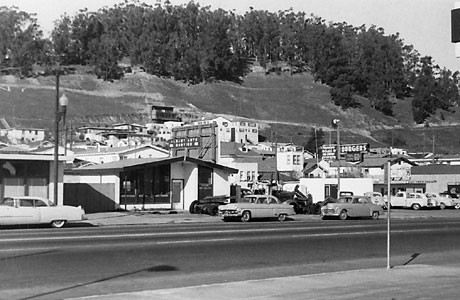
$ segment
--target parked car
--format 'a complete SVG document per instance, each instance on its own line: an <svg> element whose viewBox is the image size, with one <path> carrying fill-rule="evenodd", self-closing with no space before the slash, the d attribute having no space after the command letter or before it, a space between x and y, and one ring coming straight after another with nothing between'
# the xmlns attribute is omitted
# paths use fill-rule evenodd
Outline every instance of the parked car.
<svg viewBox="0 0 460 300"><path fill-rule="evenodd" d="M434 193L425 193L425 196L433 202L435 206L440 208L441 209L450 208L454 208L454 207L458 209L460 208L460 199L456 199L452 198L449 194L445 194L441 193L442 194Z"/></svg>
<svg viewBox="0 0 460 300"><path fill-rule="evenodd" d="M252 219L259 218L278 218L279 221L284 221L286 217L295 214L293 206L288 204L282 203L274 196L270 195L246 195L237 203L232 203L219 206L219 213L223 218L224 222L231 219L239 219L244 222L248 222Z"/></svg>
<svg viewBox="0 0 460 300"><path fill-rule="evenodd" d="M6 197L0 200L0 225L12 225L35 224L49 224L55 228L62 228L67 222L76 221L80 221L86 219L84 211L81 206L77 207L69 206L58 206L47 199L39 197L21 196L23 197Z"/></svg>
<svg viewBox="0 0 460 300"><path fill-rule="evenodd" d="M382 206L385 210L386 208L386 202L384 198L381 193L377 192L367 192L363 195L366 196L370 197L372 203L376 204L377 205Z"/></svg>
<svg viewBox="0 0 460 300"><path fill-rule="evenodd" d="M230 202L230 197L225 195L221 195L223 196L211 196L205 197L202 199L196 200L192 202L189 208L189 212L192 214L208 214L212 216L213 216L217 215L219 206L222 205L226 204Z"/></svg>
<svg viewBox="0 0 460 300"><path fill-rule="evenodd" d="M208 196L198 200L193 201L190 205L189 210L190 214L208 214L214 216L218 214L218 206L234 202L236 201L236 197L234 196L231 197L226 195L220 195L218 196ZM240 193L241 191L241 197L252 194L252 190L245 188L241 188Z"/></svg>
<svg viewBox="0 0 460 300"><path fill-rule="evenodd" d="M330 202L324 205L321 209L321 214L323 219L330 217L336 217L342 220L348 219L350 217L369 217L375 220L384 213L383 208L379 205L373 204L370 197L364 196L347 196L347 197L338 198L337 202Z"/></svg>
<svg viewBox="0 0 460 300"><path fill-rule="evenodd" d="M423 193L413 192L407 192L401 191L397 192L395 196L391 196L390 198L391 203L391 207L396 207L411 208L414 210L419 210L422 208L432 208L436 207L436 202L429 199Z"/></svg>

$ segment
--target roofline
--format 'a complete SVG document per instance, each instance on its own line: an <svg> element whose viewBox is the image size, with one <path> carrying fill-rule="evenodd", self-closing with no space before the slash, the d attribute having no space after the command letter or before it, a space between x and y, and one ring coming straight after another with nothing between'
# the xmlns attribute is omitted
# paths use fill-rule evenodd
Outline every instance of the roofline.
<svg viewBox="0 0 460 300"><path fill-rule="evenodd" d="M113 174L116 172L123 172L129 170L143 169L148 165L161 165L170 164L181 161L186 161L194 163L203 166L215 169L219 169L228 171L231 173L237 173L240 171L238 169L232 168L208 161L198 159L186 156L188 157L176 157L160 159L156 161L148 162L139 162L139 164L135 164L126 166L122 166L110 168L105 168L110 163L103 164L104 168L98 169L97 168L98 165L94 166L90 169L78 168L71 169L66 171L67 174L74 175L94 174L103 175ZM124 160L127 162L132 162L132 158L131 160ZM115 161L117 162L112 163L119 163L119 161Z"/></svg>

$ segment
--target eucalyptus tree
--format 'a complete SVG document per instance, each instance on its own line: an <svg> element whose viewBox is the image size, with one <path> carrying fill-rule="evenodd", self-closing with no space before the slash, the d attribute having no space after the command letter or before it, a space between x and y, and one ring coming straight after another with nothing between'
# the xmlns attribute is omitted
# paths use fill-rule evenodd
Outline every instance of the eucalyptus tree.
<svg viewBox="0 0 460 300"><path fill-rule="evenodd" d="M47 43L43 38L43 33L40 29L36 19L35 14L30 14L20 10L16 7L12 7L0 6L0 68L4 69L9 68L19 68L22 75L27 76L32 72L33 64L42 60L44 56L45 47Z"/></svg>

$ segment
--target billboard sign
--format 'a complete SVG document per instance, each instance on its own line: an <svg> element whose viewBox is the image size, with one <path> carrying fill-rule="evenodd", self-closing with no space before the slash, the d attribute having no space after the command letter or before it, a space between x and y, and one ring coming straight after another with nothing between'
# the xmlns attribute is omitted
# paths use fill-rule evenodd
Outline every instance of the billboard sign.
<svg viewBox="0 0 460 300"><path fill-rule="evenodd" d="M358 144L345 144L340 146L340 151L341 157L343 154L348 161L362 161L362 153L369 152L371 146L367 143L362 143ZM337 145L323 145L321 148L322 158L325 160L333 160L337 158Z"/></svg>

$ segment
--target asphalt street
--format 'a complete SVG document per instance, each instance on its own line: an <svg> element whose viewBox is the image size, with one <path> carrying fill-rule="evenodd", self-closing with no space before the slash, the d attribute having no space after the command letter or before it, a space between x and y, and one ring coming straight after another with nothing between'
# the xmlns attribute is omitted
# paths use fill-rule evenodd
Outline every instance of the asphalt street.
<svg viewBox="0 0 460 300"><path fill-rule="evenodd" d="M19 228L2 230L0 240L0 288L5 299L57 299L115 293L176 288L228 282L314 274L348 270L382 268L386 263L386 221L354 220L350 221L312 222L293 221L289 222L217 223L167 224L97 227L71 227L58 230L43 228ZM392 228L392 266L404 266L415 264L429 264L446 265L460 260L460 240L456 238L460 232L460 221L448 219L394 220Z"/></svg>

